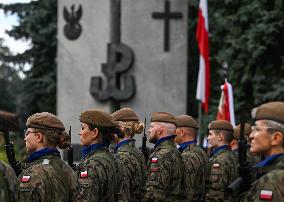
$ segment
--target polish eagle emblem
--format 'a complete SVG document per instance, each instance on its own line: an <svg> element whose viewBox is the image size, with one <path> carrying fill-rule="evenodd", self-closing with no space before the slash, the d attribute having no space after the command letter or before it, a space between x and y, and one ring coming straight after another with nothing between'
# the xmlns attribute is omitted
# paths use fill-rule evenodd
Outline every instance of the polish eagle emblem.
<svg viewBox="0 0 284 202"><path fill-rule="evenodd" d="M77 10L75 10L75 6L74 3L71 7L70 12L64 5L63 13L64 21L65 19L66 23L64 27L64 35L70 40L76 40L80 35L82 31L82 27L79 22L82 16L82 7L80 4Z"/></svg>

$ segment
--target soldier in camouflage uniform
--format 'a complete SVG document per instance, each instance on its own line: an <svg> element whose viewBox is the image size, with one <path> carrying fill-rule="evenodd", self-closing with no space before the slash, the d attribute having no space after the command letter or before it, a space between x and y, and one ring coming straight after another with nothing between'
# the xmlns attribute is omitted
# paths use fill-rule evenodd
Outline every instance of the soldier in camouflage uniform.
<svg viewBox="0 0 284 202"><path fill-rule="evenodd" d="M80 186L80 199L83 199L84 201L105 202L122 201L123 198L121 189L123 189L123 183L120 178L121 174L118 172L123 169L119 163L108 149L109 144L113 141L115 129L118 125L108 113L96 109L92 110L88 110L80 114L81 129L79 134L81 143L84 147L82 151L83 157L77 167L78 169L77 173L79 178ZM119 183L122 183L120 187Z"/></svg>
<svg viewBox="0 0 284 202"><path fill-rule="evenodd" d="M229 197L225 190L227 186L231 184L237 177L237 164L236 159L233 153L230 149L228 144L232 141L233 137L233 128L229 121L221 120L216 120L218 121L213 121L209 124L208 128L209 132L208 137L208 144L211 150L212 149L211 153L211 157L209 160L209 180L206 184L206 190L207 192L206 197L206 201L233 201Z"/></svg>
<svg viewBox="0 0 284 202"><path fill-rule="evenodd" d="M263 155L265 159L254 166L253 171L257 173L257 180L253 183L251 188L246 195L243 201L250 201L248 202L257 201L284 201L284 132L284 102L270 102L260 106L256 108L252 111L252 115L255 121L255 126L253 126L252 131L250 135L251 146L250 151L256 153Z"/></svg>
<svg viewBox="0 0 284 202"><path fill-rule="evenodd" d="M45 201L54 202L77 201L79 186L75 172L61 159L59 151L56 148L57 146L62 149L66 148L70 146L70 138L68 134L65 130L65 128L61 121L54 115L47 112L43 112L41 113L37 113L29 117L26 123L27 129L25 136L26 148L30 153L27 159L27 163L22 165L23 171L19 177L19 201Z"/></svg>
<svg viewBox="0 0 284 202"><path fill-rule="evenodd" d="M182 158L175 145L173 141L175 136L176 125L177 123L175 117L168 113L164 112L153 112L151 119L151 125L149 131L149 136L148 138L151 143L156 143L153 151L149 158L149 161L147 165L147 173L148 171L146 186L146 192L145 196L144 201L159 201L168 202L182 201L186 198L185 193L185 187L184 176L185 166Z"/></svg>
<svg viewBox="0 0 284 202"><path fill-rule="evenodd" d="M12 202L16 201L14 202L18 201L18 187L17 178L15 174L13 169L8 165L2 161L0 161L0 201Z"/></svg>
<svg viewBox="0 0 284 202"><path fill-rule="evenodd" d="M204 201L205 197L205 182L208 177L208 158L204 150L196 145L196 136L199 126L195 119L190 116L186 115L176 116L177 123L177 127L175 141L177 145L178 149L181 153L186 167L186 175L185 180L186 178L187 195L188 201L198 201L196 202Z"/></svg>
<svg viewBox="0 0 284 202"><path fill-rule="evenodd" d="M238 159L238 143L240 136L240 124L234 128L234 138L230 144L230 147L232 151L233 151L236 156L236 159ZM256 163L260 161L260 156L255 154L252 154L249 150L249 148L248 147L247 154L247 159L251 166L255 165ZM248 143L249 141L249 136L251 132L251 125L247 123L245 123L244 130L244 135L247 140Z"/></svg>
<svg viewBox="0 0 284 202"><path fill-rule="evenodd" d="M114 149L115 151L115 156L126 166L127 181L130 193L130 201L133 202L141 201L142 198L145 191L145 182L146 178L145 171L145 162L143 154L135 147L135 141L133 138L135 134L140 134L144 128L144 124L140 122L138 117L136 113L130 108L124 108L119 110L112 114L115 121L118 121L120 128L120 133L115 134L115 141L116 145Z"/></svg>

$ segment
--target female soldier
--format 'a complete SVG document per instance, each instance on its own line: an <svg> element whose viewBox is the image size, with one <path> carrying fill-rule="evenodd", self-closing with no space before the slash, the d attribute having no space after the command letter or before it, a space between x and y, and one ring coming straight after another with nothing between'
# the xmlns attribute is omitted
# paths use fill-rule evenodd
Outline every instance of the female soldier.
<svg viewBox="0 0 284 202"><path fill-rule="evenodd" d="M79 177L80 187L80 199L86 201L112 202L118 200L118 164L113 155L109 152L108 147L114 137L114 130L117 125L116 123L108 113L98 110L88 110L80 114L81 129L79 134L81 143L84 147L82 151L83 158L79 164L77 173Z"/></svg>
<svg viewBox="0 0 284 202"><path fill-rule="evenodd" d="M134 111L130 108L124 108L119 110L112 114L112 116L119 124L120 128L120 132L117 134L115 134L115 141L117 144L114 149L116 154L115 155L123 164L126 168L127 177L129 185L128 184L130 195L130 201L139 201L143 198L143 194L145 190L145 181L146 179L144 169L145 171L145 162L143 154L135 147L135 141L133 138L135 134L140 134L144 128L144 124L140 122L138 117Z"/></svg>
<svg viewBox="0 0 284 202"><path fill-rule="evenodd" d="M65 128L61 121L53 114L46 112L37 113L29 117L26 123L27 129L25 136L25 140L27 151L30 153L27 159L27 164L21 165L24 169L19 178L20 184L19 201L47 201L51 202L66 201L76 201L77 194L79 189L78 181L75 172L65 162L61 160L59 151L56 148L57 146L62 149L67 148L70 144L70 138L68 134L65 130Z"/></svg>

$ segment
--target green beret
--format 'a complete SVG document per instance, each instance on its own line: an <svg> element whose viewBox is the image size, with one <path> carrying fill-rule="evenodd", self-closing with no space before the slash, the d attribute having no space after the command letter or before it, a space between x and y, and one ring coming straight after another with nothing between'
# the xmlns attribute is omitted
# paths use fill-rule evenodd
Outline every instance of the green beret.
<svg viewBox="0 0 284 202"><path fill-rule="evenodd" d="M177 121L177 127L188 127L198 129L199 127L199 126L196 120L192 117L188 115L180 115L175 117Z"/></svg>
<svg viewBox="0 0 284 202"><path fill-rule="evenodd" d="M165 112L153 112L151 116L151 122L160 122L171 123L175 125L177 125L177 122L174 116L169 113Z"/></svg>
<svg viewBox="0 0 284 202"><path fill-rule="evenodd" d="M209 124L208 129L211 130L225 130L234 132L233 131L233 127L229 121L223 120L215 120L217 121L213 121Z"/></svg>
<svg viewBox="0 0 284 202"><path fill-rule="evenodd" d="M88 124L93 125L100 127L117 127L118 125L111 116L110 114L100 110L95 109L93 110L89 110L85 111L80 114L80 118L79 118L81 122Z"/></svg>
<svg viewBox="0 0 284 202"><path fill-rule="evenodd" d="M64 131L65 129L65 128L62 122L54 115L48 112L40 112L42 113L37 113L32 115L27 119L26 126L29 128L33 128L49 130L57 130Z"/></svg>
<svg viewBox="0 0 284 202"><path fill-rule="evenodd" d="M111 115L114 120L117 121L139 121L139 117L137 115L133 110L134 109L128 108L123 108L115 112Z"/></svg>
<svg viewBox="0 0 284 202"><path fill-rule="evenodd" d="M253 109L252 112L252 116L255 121L260 120L270 120L278 122L284 124L284 102L270 102L259 106L259 107Z"/></svg>
<svg viewBox="0 0 284 202"><path fill-rule="evenodd" d="M245 122L244 131L244 135L248 137L249 137L250 134L252 130L252 126L250 124L246 123ZM234 128L234 139L239 140L240 134L241 125L240 124L238 125Z"/></svg>

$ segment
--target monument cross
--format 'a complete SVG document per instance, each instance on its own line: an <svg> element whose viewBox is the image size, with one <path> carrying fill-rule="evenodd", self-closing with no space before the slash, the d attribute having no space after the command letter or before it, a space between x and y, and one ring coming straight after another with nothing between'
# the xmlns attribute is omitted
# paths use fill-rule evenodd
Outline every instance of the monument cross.
<svg viewBox="0 0 284 202"><path fill-rule="evenodd" d="M165 2L165 12L156 12L152 13L152 17L155 19L162 19L166 20L164 22L164 51L168 52L170 48L169 44L170 36L170 20L173 19L182 19L183 16L181 12L170 12L170 2L167 0Z"/></svg>

